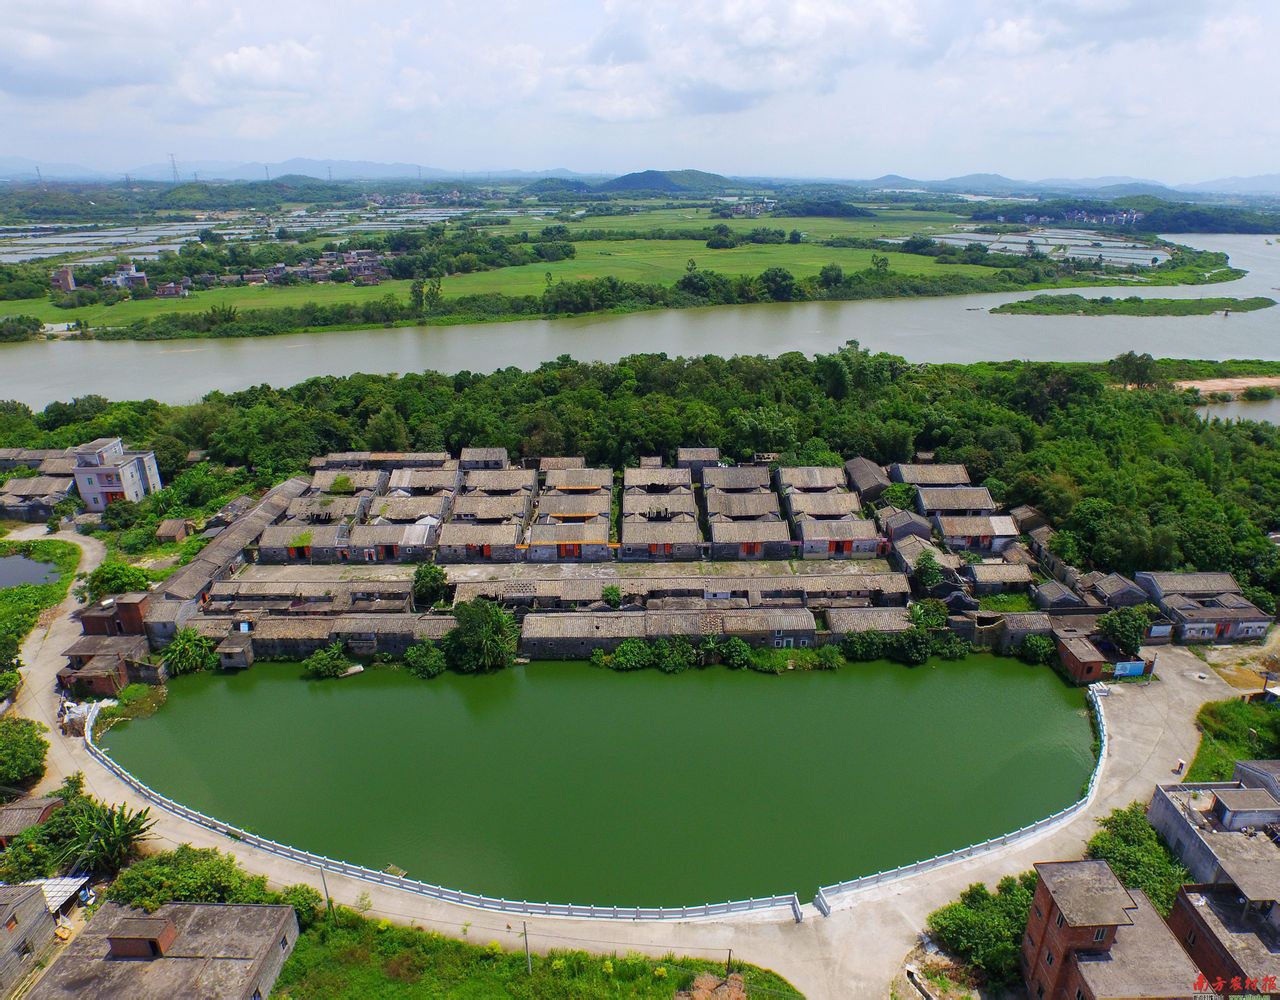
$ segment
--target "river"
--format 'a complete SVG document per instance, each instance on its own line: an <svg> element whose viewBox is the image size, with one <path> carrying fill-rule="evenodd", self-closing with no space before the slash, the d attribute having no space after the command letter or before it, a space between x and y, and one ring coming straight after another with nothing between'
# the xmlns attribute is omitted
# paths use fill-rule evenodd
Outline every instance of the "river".
<svg viewBox="0 0 1280 1000"><path fill-rule="evenodd" d="M379 869L393 863L423 881L514 899L621 905L688 905L795 891L807 899L817 886L918 860L1021 827L1075 801L1092 770L1091 731L1082 690L1068 687L1049 669L977 653L964 660L910 668L883 662L778 677L713 668L671 676L652 671L619 674L577 662L540 662L487 676L444 675L428 682L385 667L342 681L303 682L298 664L257 664L245 673L186 676L171 680L168 701L153 717L114 727L102 741L113 758L155 789L203 812L297 847Z"/></svg>
<svg viewBox="0 0 1280 1000"><path fill-rule="evenodd" d="M215 389L231 391L257 384L290 385L312 376L421 371L490 371L507 366L531 368L565 354L583 361L613 361L632 353L664 352L669 355L814 353L833 350L850 339L924 363L1014 359L1053 360L1106 360L1128 349L1166 357L1213 359L1242 358L1280 359L1280 308L1224 316L1153 317L991 316L989 308L1036 293L1019 293L828 303L785 303L642 312L628 315L441 327L378 329L244 339L85 342L45 341L0 345L0 398L13 398L35 407L93 392L115 399L151 398L170 403L190 402ZM1280 244L1253 235L1171 235L1173 241L1230 254L1231 262L1250 271L1242 280L1222 284L1139 289L1110 287L1071 289L1083 295L1133 293L1172 298L1275 296L1280 289Z"/></svg>

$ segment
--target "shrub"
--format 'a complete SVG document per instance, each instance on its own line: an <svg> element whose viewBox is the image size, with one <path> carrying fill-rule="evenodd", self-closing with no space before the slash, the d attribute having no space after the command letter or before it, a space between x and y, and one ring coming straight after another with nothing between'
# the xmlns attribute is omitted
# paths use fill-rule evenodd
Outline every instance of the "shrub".
<svg viewBox="0 0 1280 1000"><path fill-rule="evenodd" d="M971 643L955 633L949 631L932 636L931 653L945 660L961 660L973 652Z"/></svg>
<svg viewBox="0 0 1280 1000"><path fill-rule="evenodd" d="M890 658L909 665L920 665L926 663L932 651L932 638L926 630L915 627L894 636L887 651Z"/></svg>
<svg viewBox="0 0 1280 1000"><path fill-rule="evenodd" d="M724 639L720 644L718 654L721 662L730 669L745 669L751 665L752 653L750 646L741 638L735 636Z"/></svg>
<svg viewBox="0 0 1280 1000"><path fill-rule="evenodd" d="M450 668L461 673L487 672L505 668L513 665L519 632L519 628L513 616L492 601L478 599L455 606L454 613L457 625L444 636L442 647Z"/></svg>
<svg viewBox="0 0 1280 1000"><path fill-rule="evenodd" d="M10 716L0 717L0 797L12 794L7 791L13 786L24 786L41 777L45 770L45 760L49 744L42 734L47 730L37 721Z"/></svg>
<svg viewBox="0 0 1280 1000"><path fill-rule="evenodd" d="M927 924L930 933L945 949L981 971L994 985L1003 986L1013 984L1018 978L1018 956L1036 884L1036 873L1029 872L1017 877L1008 876L1000 881L994 895L981 883L968 886L958 900L929 914Z"/></svg>
<svg viewBox="0 0 1280 1000"><path fill-rule="evenodd" d="M90 573L76 589L76 596L89 603L94 603L107 596L123 593L146 590L150 581L145 570L120 561L105 561Z"/></svg>
<svg viewBox="0 0 1280 1000"><path fill-rule="evenodd" d="M17 670L0 671L0 700L6 699L17 691L21 680L21 675Z"/></svg>
<svg viewBox="0 0 1280 1000"><path fill-rule="evenodd" d="M341 642L335 642L329 646L317 651L303 660L303 669L308 676L316 679L337 677L344 673L351 665Z"/></svg>
<svg viewBox="0 0 1280 1000"><path fill-rule="evenodd" d="M836 645L824 645L816 650L814 657L815 666L819 669L828 670L837 670L845 663L844 658Z"/></svg>
<svg viewBox="0 0 1280 1000"><path fill-rule="evenodd" d="M429 679L437 676L445 670L447 665L444 653L435 645L426 641L413 644L407 649L404 656L404 665L409 672L420 678Z"/></svg>
<svg viewBox="0 0 1280 1000"><path fill-rule="evenodd" d="M652 664L665 673L679 673L689 669L697 664L698 654L694 647L682 636L669 640L659 640L653 644L651 651Z"/></svg>
<svg viewBox="0 0 1280 1000"><path fill-rule="evenodd" d="M215 669L219 663L215 643L212 638L200 635L194 628L186 627L179 630L164 651L164 663L169 674L173 676Z"/></svg>
<svg viewBox="0 0 1280 1000"><path fill-rule="evenodd" d="M1046 665L1055 661L1057 656L1056 644L1051 637L1043 635L1027 635L1017 649L1016 656L1025 663L1036 665Z"/></svg>
<svg viewBox="0 0 1280 1000"><path fill-rule="evenodd" d="M880 659L886 656L890 637L880 631L867 631L855 633L846 633L840 644L843 657L850 662L862 662Z"/></svg>
<svg viewBox="0 0 1280 1000"><path fill-rule="evenodd" d="M622 593L620 587L611 583L602 588L602 600L610 607L614 609L619 608L622 602Z"/></svg>
<svg viewBox="0 0 1280 1000"><path fill-rule="evenodd" d="M1113 810L1110 815L1099 820L1100 831L1088 842L1086 852L1088 857L1107 861L1118 879L1128 888L1141 889L1160 913L1167 916L1171 909L1179 887L1190 879L1190 873L1176 858L1147 820L1143 803L1135 802L1125 808Z"/></svg>
<svg viewBox="0 0 1280 1000"><path fill-rule="evenodd" d="M645 669L653 665L653 654L652 647L642 639L632 638L623 641L608 659L608 665L611 669L619 671L628 671Z"/></svg>

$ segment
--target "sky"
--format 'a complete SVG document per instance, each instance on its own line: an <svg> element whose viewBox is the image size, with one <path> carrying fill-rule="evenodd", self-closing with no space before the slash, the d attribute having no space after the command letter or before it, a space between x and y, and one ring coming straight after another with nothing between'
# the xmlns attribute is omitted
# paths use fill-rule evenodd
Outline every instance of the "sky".
<svg viewBox="0 0 1280 1000"><path fill-rule="evenodd" d="M424 0L270 2L107 0L5 0L0 40L0 155L118 170L167 161L277 161L295 156L404 162L455 170L548 169L601 173L690 167L743 176L872 178L889 172L927 179L990 171L1024 179L1126 175L1172 183L1280 171L1280 118L1272 106L1280 86L1280 4L1270 0L608 0L599 3Z"/></svg>

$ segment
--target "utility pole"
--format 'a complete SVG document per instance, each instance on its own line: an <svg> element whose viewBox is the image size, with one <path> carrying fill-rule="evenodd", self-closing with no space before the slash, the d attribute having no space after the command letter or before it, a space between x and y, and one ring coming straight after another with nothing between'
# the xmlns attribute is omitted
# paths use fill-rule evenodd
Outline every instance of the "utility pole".
<svg viewBox="0 0 1280 1000"><path fill-rule="evenodd" d="M327 171L328 181L331 183L333 179L332 174L332 168L331 164L327 166Z"/></svg>
<svg viewBox="0 0 1280 1000"><path fill-rule="evenodd" d="M325 875L325 869L321 866L317 866L321 874L322 884L326 902L326 907L331 920L335 920L336 917L332 901L327 888L327 881Z"/></svg>
<svg viewBox="0 0 1280 1000"><path fill-rule="evenodd" d="M725 980L727 980L731 974L732 952L731 947L728 951L728 956L726 962Z"/></svg>
<svg viewBox="0 0 1280 1000"><path fill-rule="evenodd" d="M269 166L264 163L264 171L267 181L269 182L271 178L270 177Z"/></svg>
<svg viewBox="0 0 1280 1000"><path fill-rule="evenodd" d="M522 921L522 925L528 975L532 975L532 963L527 928L527 921Z"/></svg>
<svg viewBox="0 0 1280 1000"><path fill-rule="evenodd" d="M169 157L171 164L172 179L174 184L176 185L180 182L178 170L174 153L170 152Z"/></svg>
<svg viewBox="0 0 1280 1000"><path fill-rule="evenodd" d="M42 189L47 190L41 171L37 164L35 168L36 171L38 182Z"/></svg>

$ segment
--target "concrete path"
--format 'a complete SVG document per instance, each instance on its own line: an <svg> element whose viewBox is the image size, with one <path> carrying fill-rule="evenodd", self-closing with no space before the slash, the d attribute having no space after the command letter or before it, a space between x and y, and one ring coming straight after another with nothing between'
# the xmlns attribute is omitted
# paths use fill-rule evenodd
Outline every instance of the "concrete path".
<svg viewBox="0 0 1280 1000"><path fill-rule="evenodd" d="M825 919L809 904L799 926L781 912L682 922L634 922L527 918L530 945L537 951L564 948L722 958L730 947L735 957L777 970L813 1000L887 997L889 983L918 938L928 912L955 898L967 885L1025 871L1036 861L1077 858L1096 827L1095 818L1136 800L1147 801L1156 782L1177 780L1172 771L1178 757L1191 761L1199 739L1193 720L1201 703L1231 696L1231 689L1191 653L1179 648L1159 650L1159 681L1149 685L1117 684L1102 704L1112 738L1095 801L1089 809L1056 829L983 856L835 899L835 912ZM49 769L40 789L55 787L67 773L83 771L88 792L105 801L139 808L149 804L88 756L80 740L61 737L54 724L58 699L52 694L53 676L63 663L59 653L75 639L79 629L66 617L76 603L71 599L47 631L37 630L23 647L28 676L17 705L19 712L50 726ZM336 903L367 908L370 915L421 926L484 944L495 939L511 950L523 947L521 917L467 908L329 874L326 888ZM274 885L304 882L323 890L326 881L316 869L240 844L152 807L157 822L153 844L159 850L185 843L233 852L248 870L266 875ZM78 535L57 535L82 547L87 571L103 557L102 544Z"/></svg>

